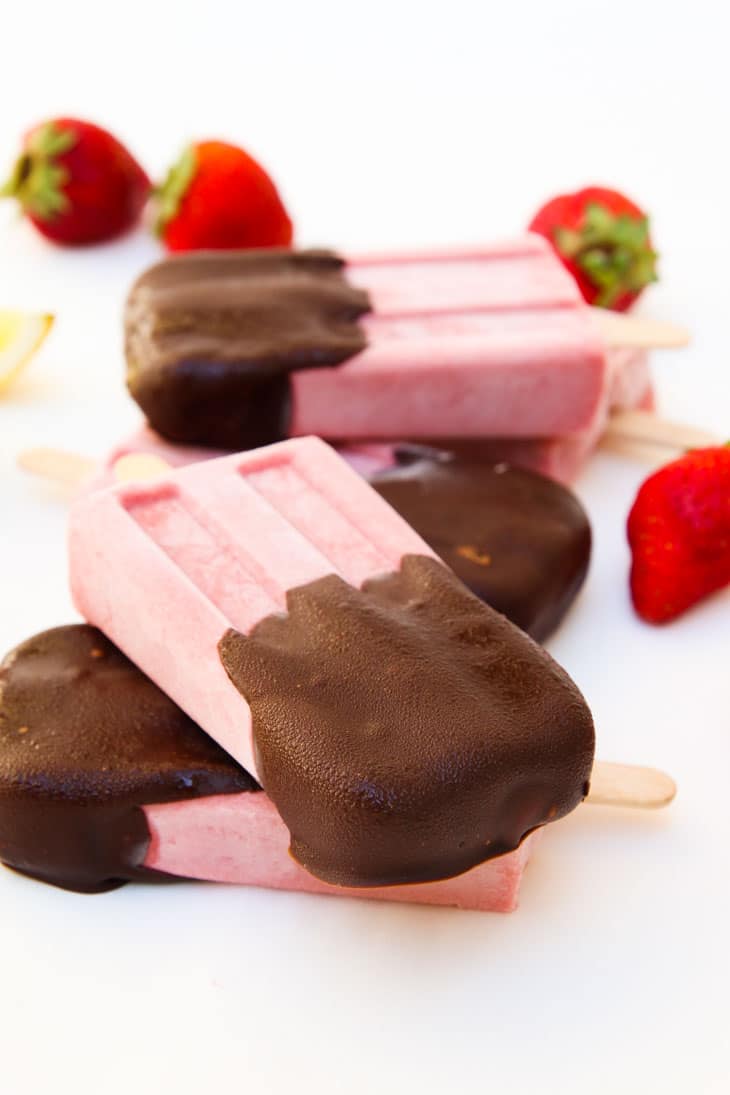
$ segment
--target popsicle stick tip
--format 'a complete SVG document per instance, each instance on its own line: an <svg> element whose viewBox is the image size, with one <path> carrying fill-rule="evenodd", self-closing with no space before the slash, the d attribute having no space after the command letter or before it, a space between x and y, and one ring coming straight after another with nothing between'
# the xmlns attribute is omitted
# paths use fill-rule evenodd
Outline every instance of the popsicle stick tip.
<svg viewBox="0 0 730 1095"><path fill-rule="evenodd" d="M591 314L594 322L609 346L613 348L658 349L673 349L686 347L691 341L690 332L684 327L667 322L650 319L642 316L627 315L599 308L591 308Z"/></svg>
<svg viewBox="0 0 730 1095"><path fill-rule="evenodd" d="M677 789L674 780L667 774L655 768L598 761L594 764L589 793L585 801L590 804L605 805L645 809L654 809L668 806L675 798Z"/></svg>
<svg viewBox="0 0 730 1095"><path fill-rule="evenodd" d="M665 447L649 442L637 441L608 433L601 438L598 448L602 451L642 464L649 470L656 470L678 455L677 451L670 451Z"/></svg>
<svg viewBox="0 0 730 1095"><path fill-rule="evenodd" d="M113 473L115 481L119 483L144 481L156 478L170 471L170 465L158 456L145 453L129 453L116 460L113 466Z"/></svg>
<svg viewBox="0 0 730 1095"><path fill-rule="evenodd" d="M68 486L77 487L96 470L96 461L79 454L42 446L21 451L17 457L17 465L23 470L43 479Z"/></svg>
<svg viewBox="0 0 730 1095"><path fill-rule="evenodd" d="M722 443L717 436L703 429L664 419L650 412L642 411L625 411L612 415L600 443L603 449L651 463L665 463L689 449L711 446Z"/></svg>

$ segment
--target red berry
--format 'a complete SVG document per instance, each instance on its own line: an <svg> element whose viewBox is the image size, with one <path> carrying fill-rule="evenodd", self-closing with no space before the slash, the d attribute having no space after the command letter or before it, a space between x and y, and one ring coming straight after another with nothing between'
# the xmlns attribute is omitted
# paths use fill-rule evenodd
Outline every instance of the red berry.
<svg viewBox="0 0 730 1095"><path fill-rule="evenodd" d="M11 177L0 192L4 196L14 196L19 200L24 212L44 236L58 243L69 245L89 244L108 240L131 228L139 219L150 191L150 181L142 168L121 143L107 131L88 122L69 118L58 118L39 124L27 133Z"/></svg>
<svg viewBox="0 0 730 1095"><path fill-rule="evenodd" d="M575 278L587 303L624 312L638 297L647 284L657 280L656 267L657 256L650 238L648 217L638 206L620 192L602 187L588 187L575 193L556 197L542 207L529 225L530 230L542 235L550 241L563 263Z"/></svg>
<svg viewBox="0 0 730 1095"><path fill-rule="evenodd" d="M641 486L628 519L628 538L632 553L630 583L632 599L638 615L649 622L662 623L675 618L699 601L730 584L730 447L715 447L693 451L656 472Z"/></svg>
<svg viewBox="0 0 730 1095"><path fill-rule="evenodd" d="M172 251L203 249L235 249L290 246L293 233L292 224L271 178L253 158L236 146L218 141L204 141L189 146L172 169L158 195L159 207L157 230L167 248Z"/></svg>

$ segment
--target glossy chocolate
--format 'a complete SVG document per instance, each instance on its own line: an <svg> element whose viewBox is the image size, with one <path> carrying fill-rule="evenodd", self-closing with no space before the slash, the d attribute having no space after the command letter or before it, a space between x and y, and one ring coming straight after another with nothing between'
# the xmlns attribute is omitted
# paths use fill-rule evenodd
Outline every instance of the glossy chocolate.
<svg viewBox="0 0 730 1095"><path fill-rule="evenodd" d="M586 514L575 495L559 484L540 475L502 463L492 463L467 454L458 455L414 446L395 448L400 465L371 477L372 486L399 512L477 597L501 612L540 642L556 629L583 584L591 557L591 528Z"/></svg>
<svg viewBox="0 0 730 1095"><path fill-rule="evenodd" d="M83 892L97 892L113 888L126 880L164 878L142 866L150 838L142 805L259 789L256 783L94 627L77 625L52 629L24 642L6 657L0 669L0 859L12 868L62 887Z"/></svg>
<svg viewBox="0 0 730 1095"><path fill-rule="evenodd" d="M336 365L365 348L365 336L356 320L370 309L367 294L349 285L343 274L343 261L331 252L268 249L264 251L193 253L168 259L147 270L131 288L125 311L125 342L128 388L154 428L168 440L240 450L286 438L290 410L289 373L297 369Z"/></svg>
<svg viewBox="0 0 730 1095"><path fill-rule="evenodd" d="M585 797L593 759L594 733L589 709L571 679L530 638L472 595L446 567L430 557L405 556L400 570L354 588L333 575L294 589L287 596L287 614L266 617L247 636L229 629L218 646L228 675L252 708L254 741L262 782L291 832L291 852L308 871L330 883L355 887L420 882L452 876L517 847L529 831L572 810Z"/></svg>

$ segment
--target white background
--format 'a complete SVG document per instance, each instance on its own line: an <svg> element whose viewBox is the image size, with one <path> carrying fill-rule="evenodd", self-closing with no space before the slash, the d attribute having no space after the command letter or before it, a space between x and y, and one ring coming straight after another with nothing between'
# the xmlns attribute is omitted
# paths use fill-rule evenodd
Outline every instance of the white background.
<svg viewBox="0 0 730 1095"><path fill-rule="evenodd" d="M664 630L639 625L628 607L623 523L644 470L602 455L577 485L594 521L597 548L588 587L551 648L583 687L596 715L601 756L662 766L676 775L681 792L669 812L648 816L585 807L551 830L527 873L517 914L500 917L191 885L159 890L133 886L100 898L68 895L3 871L0 875L0 1088L9 1095L211 1091L432 1092L726 1092L730 1088L727 933L730 915L727 863L730 682L727 673L728 594L720 596ZM618 184L651 209L663 278L641 306L647 314L687 323L696 335L690 352L655 357L664 413L730 434L728 315L728 19L719 0L578 2L331 2L81 3L67 0L3 8L0 77L0 158L10 160L22 126L63 111L109 124L158 175L189 137L222 136L242 142L272 170L297 222L299 241L361 249L483 239L515 233L551 193L596 181ZM55 444L99 454L137 420L122 384L119 312L127 283L158 251L142 233L112 246L76 253L55 252L3 207L0 211L0 303L51 309L59 315L54 335L12 397L0 404L0 644L5 650L33 632L74 618L65 588L64 497L15 471L15 453L26 444Z"/></svg>

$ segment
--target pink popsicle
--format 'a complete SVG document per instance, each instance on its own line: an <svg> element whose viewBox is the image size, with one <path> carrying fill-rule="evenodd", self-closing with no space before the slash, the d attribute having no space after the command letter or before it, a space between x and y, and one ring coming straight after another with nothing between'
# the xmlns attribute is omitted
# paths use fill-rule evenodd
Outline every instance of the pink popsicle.
<svg viewBox="0 0 730 1095"><path fill-rule="evenodd" d="M84 624L51 629L25 641L0 662L0 860L19 871L81 893L104 891L128 880L151 880L150 873L285 890L504 911L514 908L524 865L538 834L533 834L515 851L442 882L351 890L320 882L297 865L288 852L289 835L270 798L97 630Z"/></svg>
<svg viewBox="0 0 730 1095"><path fill-rule="evenodd" d="M472 405L480 412L479 429L463 431L463 422L447 433L441 420L430 434L425 420L395 434L381 426L389 414L402 414L400 394L393 394L394 406L379 409L377 422L371 422L369 432L346 428L344 415L369 414L369 392L360 392L361 410L350 408L350 393L335 395L335 387L350 384L348 377L363 370L364 383L380 390L365 365L372 360L374 373L392 377L383 384L409 384L410 369L419 367L416 359L421 350L430 361L434 345L443 348L450 337L452 347L482 346L487 355L505 339L514 349L523 334L545 329L552 338L567 328L588 332L590 345L595 348L597 336L572 280L541 237L530 235L512 243L472 252L374 257L351 261L346 268L348 279L368 289L374 311L360 318L371 344L357 358L334 369L299 370L292 374L293 393L302 392L305 406L311 398L323 407L313 413L308 431L306 414L296 429L343 439L342 453L357 465L362 454L388 454L387 443L371 444L374 437L449 445L478 438L486 459L509 461L569 484L576 479L601 436L612 412L652 408L653 396L646 350L601 347L605 374L591 412L577 434L564 435L562 429L526 437L520 429L496 421L487 429L481 401ZM221 454L225 450L172 444L147 427L113 450L109 463L131 451L153 452L174 466ZM201 335L194 351L198 357L215 356L215 345ZM388 356L404 347L415 356L406 370ZM549 397L564 401L562 385L552 382ZM138 307L145 316L151 309L142 290ZM501 393L488 413L502 415ZM431 381L418 398L432 399ZM204 283L206 266L203 255L199 276ZM523 398L534 403L528 391ZM374 469L368 460L362 467Z"/></svg>
<svg viewBox="0 0 730 1095"><path fill-rule="evenodd" d="M130 388L155 428L171 440L245 449L284 436L318 435L333 440L575 436L591 429L604 411L610 380L607 349L576 286L543 238L529 234L512 241L482 248L349 259L341 268L315 255L202 255L167 261L144 274L131 291L127 311L127 350Z"/></svg>
<svg viewBox="0 0 730 1095"><path fill-rule="evenodd" d="M540 647L469 593L402 519L323 442L310 438L183 468L148 483L117 487L81 498L72 512L70 543L72 589L79 610L145 671L159 687L264 785L292 835L292 852L314 875L339 885L372 886L446 878L516 848L530 830L573 809L586 793L593 748L593 723L578 690Z"/></svg>

